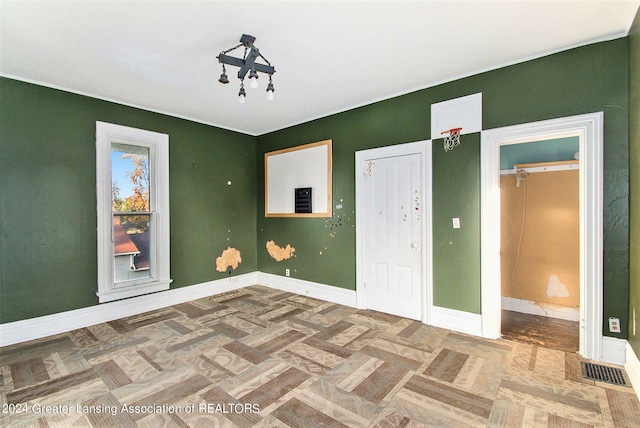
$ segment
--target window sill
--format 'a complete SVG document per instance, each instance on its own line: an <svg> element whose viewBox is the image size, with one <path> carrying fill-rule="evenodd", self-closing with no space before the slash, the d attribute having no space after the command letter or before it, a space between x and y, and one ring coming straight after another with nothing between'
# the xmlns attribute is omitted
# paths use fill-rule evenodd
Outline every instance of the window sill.
<svg viewBox="0 0 640 428"><path fill-rule="evenodd" d="M96 294L99 299L99 303L103 303L127 298L155 292L168 290L172 281L171 279L151 282L123 288L115 288L107 291L97 292Z"/></svg>

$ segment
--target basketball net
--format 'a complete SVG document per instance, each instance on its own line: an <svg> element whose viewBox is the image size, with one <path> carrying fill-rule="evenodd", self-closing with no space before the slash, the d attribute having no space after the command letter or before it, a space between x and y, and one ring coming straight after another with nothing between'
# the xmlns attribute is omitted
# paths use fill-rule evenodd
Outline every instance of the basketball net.
<svg viewBox="0 0 640 428"><path fill-rule="evenodd" d="M463 128L453 128L446 131L441 132L441 135L443 135L444 141L444 148L445 152L450 150L459 145L460 145L460 133Z"/></svg>

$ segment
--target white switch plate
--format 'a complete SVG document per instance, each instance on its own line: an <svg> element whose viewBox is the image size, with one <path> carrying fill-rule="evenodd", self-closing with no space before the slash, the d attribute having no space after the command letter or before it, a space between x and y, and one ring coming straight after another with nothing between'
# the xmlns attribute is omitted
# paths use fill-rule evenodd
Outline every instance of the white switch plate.
<svg viewBox="0 0 640 428"><path fill-rule="evenodd" d="M461 227L460 224L460 218L453 218L452 221L454 230L455 229L459 229Z"/></svg>

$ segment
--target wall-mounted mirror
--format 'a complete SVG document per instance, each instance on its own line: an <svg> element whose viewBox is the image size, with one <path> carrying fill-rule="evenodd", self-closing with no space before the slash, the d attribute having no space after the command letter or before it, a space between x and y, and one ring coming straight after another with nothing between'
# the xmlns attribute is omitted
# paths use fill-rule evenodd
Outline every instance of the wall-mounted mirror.
<svg viewBox="0 0 640 428"><path fill-rule="evenodd" d="M332 139L317 142L265 153L265 217L332 217Z"/></svg>

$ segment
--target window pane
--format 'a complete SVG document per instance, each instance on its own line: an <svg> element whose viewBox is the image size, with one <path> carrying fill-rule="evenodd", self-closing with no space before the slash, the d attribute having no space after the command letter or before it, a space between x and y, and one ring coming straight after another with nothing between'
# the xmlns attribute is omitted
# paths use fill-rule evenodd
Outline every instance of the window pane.
<svg viewBox="0 0 640 428"><path fill-rule="evenodd" d="M149 148L122 144L112 143L111 148L112 206L114 212L150 211L150 182L149 159Z"/></svg>
<svg viewBox="0 0 640 428"><path fill-rule="evenodd" d="M169 166L169 135L97 121L96 126L96 168L98 281L97 299L102 303L158 291L169 290L171 282L169 260L170 251L169 240L169 190L168 186Z"/></svg>
<svg viewBox="0 0 640 428"><path fill-rule="evenodd" d="M150 230L151 214L141 214L139 215L113 215L114 275L115 283L134 280L142 278L150 278L150 252L152 247L150 240Z"/></svg>

